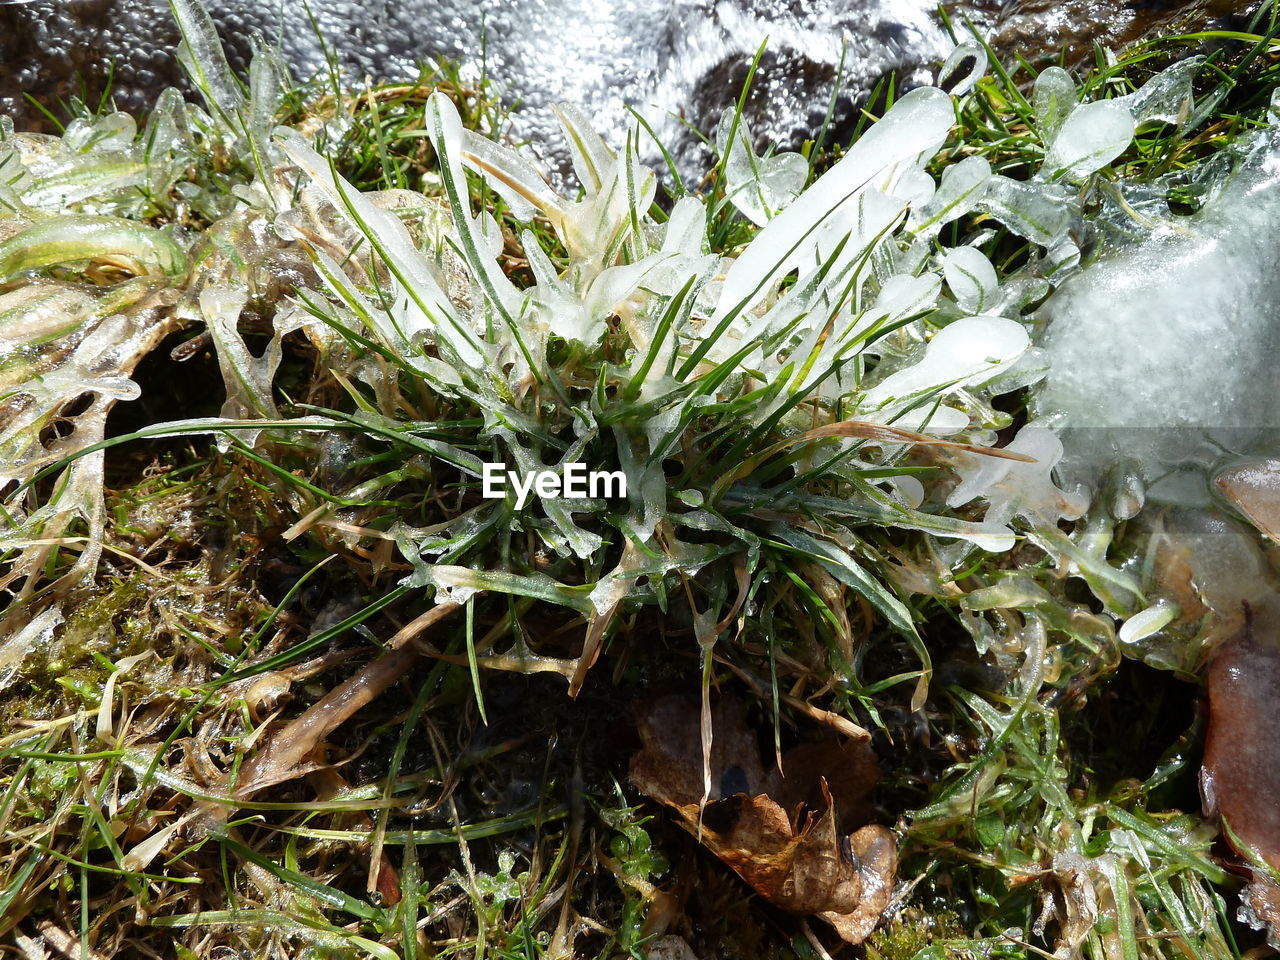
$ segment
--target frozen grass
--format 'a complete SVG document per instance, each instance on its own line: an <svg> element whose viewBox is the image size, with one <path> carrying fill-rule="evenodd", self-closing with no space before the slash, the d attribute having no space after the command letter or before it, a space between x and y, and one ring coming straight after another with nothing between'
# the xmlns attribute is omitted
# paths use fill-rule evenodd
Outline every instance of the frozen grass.
<svg viewBox="0 0 1280 960"><path fill-rule="evenodd" d="M1110 619L1055 574L1054 551L1071 547L1055 523L983 524L981 507L945 507L952 441L987 446L1021 416L1017 377L983 391L994 370L946 370L903 402L880 385L919 366L921 341L964 320L963 299L983 296L940 256L992 230L979 245L1004 286L1041 251L990 207L923 224L893 216L787 258L833 210L791 196L815 175L857 168L857 144L797 162L759 156L728 117L718 165L698 191L674 181L667 203L627 149L615 158L570 114L584 197L557 198L515 158L465 131L498 132L497 106L448 67L425 72L421 84L356 91L292 86L265 55L245 91L224 68L196 8L178 5L208 109L163 105L149 135L114 134L125 181L94 179L88 197L132 226L127 247L62 258L46 282L111 285L123 270L172 295L188 328L184 368L144 345L128 347L166 404L90 428L73 462L55 442L33 459L9 505L9 607L0 752L6 844L0 930L68 954L203 956L640 956L647 936L680 932L699 950L812 957L830 938L768 908L629 789L619 716L646 694L672 688L747 692L778 743L812 731L816 715L844 731L873 730L888 776L877 797L882 821L897 824L904 860L899 908L866 950L884 960L954 956L1239 957L1228 876L1208 852L1216 831L1197 817L1190 691L1122 659ZM871 172L887 197L978 156L1011 180L1029 179L1050 149L1021 68L989 77L937 118L918 94L886 128L912 145ZM1150 127L1077 186L1086 199L1113 177L1152 178L1208 156L1263 116L1275 85L1271 20L1195 75L1203 122ZM628 472L636 498L526 516L475 495L476 462L578 459ZM1127 95L1197 37L1163 42L1101 67L1078 88L1087 99ZM939 278L926 295L874 312L904 275ZM158 236L187 245L197 270L171 282ZM110 138L114 119L86 114L77 129ZM965 414L959 435L936 428L945 407ZM1085 570L1106 602L1106 557ZM1014 533L1024 538L1011 553L978 550ZM75 418L54 402L41 431ZM226 382L222 419L204 394ZM273 137L278 118L312 135Z"/></svg>

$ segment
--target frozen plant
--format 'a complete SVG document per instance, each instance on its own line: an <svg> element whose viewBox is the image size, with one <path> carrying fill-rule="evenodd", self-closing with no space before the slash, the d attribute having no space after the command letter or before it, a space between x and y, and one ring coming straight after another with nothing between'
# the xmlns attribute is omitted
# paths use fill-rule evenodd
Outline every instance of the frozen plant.
<svg viewBox="0 0 1280 960"><path fill-rule="evenodd" d="M186 62L209 113L168 104L156 124L175 158L196 143L249 157L227 199L202 201L215 220L192 250L190 236L119 221L87 220L81 234L94 256L120 230L138 273L167 273L179 287L165 315L206 324L227 384L222 422L157 425L162 430L234 430L247 445L282 416L273 384L283 335L300 326L344 368L357 414L322 411L289 422L299 431L341 430L400 451L406 466L392 476L362 476L332 496L339 505L418 477L474 491L486 461L529 474L575 462L626 475L628 496L622 501L546 500L525 508L464 494L456 507L424 524L403 519L390 532L414 568L405 588L434 588L438 599L462 604L484 590L565 606L590 622L584 655L566 671L575 690L614 620L627 603L669 604L671 590L685 584L700 645L707 651L761 587L798 564L862 596L922 651L906 606L884 583L879 529L898 527L997 552L1013 546L1015 520L1043 526L1072 513L994 509L985 522L959 518L926 484L944 451L1002 476L1004 503L1043 502L1051 462L1027 472L1027 454L993 450L994 431L1010 422L989 401L1043 375L1022 315L1055 278L1040 268L1001 278L979 244L942 245L942 234L957 219L981 211L1048 248L1044 263L1073 263L1068 225L1078 216L1061 181L1085 178L1113 157L1118 139L1081 144L1059 99L1042 95L1048 158L1035 184L998 176L979 155L960 159L936 178L925 170L953 127L955 97L931 86L910 91L807 189L805 161L785 154L759 158L740 116L726 115L718 136L725 198L760 229L740 247L711 249L709 221L725 216L716 197L679 196L667 211L655 204L656 178L640 161L636 134L616 153L567 105L559 111L582 194L564 197L523 156L464 127L451 100L436 93L422 117L437 160L442 198L392 190L364 194L345 181L300 131L271 127L283 78L268 50L255 59L247 92L231 74L206 14L192 3L176 2ZM93 518L99 481L58 505L30 504L34 474L102 439L89 429L17 471L8 542L21 551L50 515ZM296 305L276 310L271 344L255 356L237 327L248 302L277 300L293 288ZM10 181L15 202L103 203L119 186L104 174L101 189L70 195L20 177ZM9 242L12 277L73 258L60 246L42 247L24 232ZM310 527L342 511L288 489ZM31 409L47 420L72 398L51 395ZM952 504L995 492L968 484ZM514 249L527 266L516 276L503 267ZM1024 475L1044 488L1027 494L1013 489ZM132 397L137 389L125 380L109 399ZM15 381L12 397L43 395ZM161 327L132 324L153 339ZM501 200L477 204L477 189Z"/></svg>
<svg viewBox="0 0 1280 960"><path fill-rule="evenodd" d="M1027 354L1029 338L986 260L973 247L933 256L937 228L972 207L971 179L937 185L923 170L952 125L952 99L934 87L909 92L833 167L793 199L773 185L729 193L765 225L742 249L719 255L707 247L707 210L702 197L680 197L667 216L652 204L656 178L639 163L634 141L616 155L566 106L560 112L584 194L577 200L559 196L519 154L463 128L451 100L433 96L425 116L448 204L444 217L432 204L354 190L295 131L278 131L276 141L304 176L302 190L317 190L348 220L349 237L310 245L325 289L302 294L307 311L364 348L351 369L366 382L369 399L421 382L452 417L479 415L482 427L461 441L443 442L440 422L383 422L380 432L417 443L431 470L477 486L482 462L499 462L527 472L577 462L626 474L629 496L624 502L542 501L539 508L480 500L425 530L401 523L394 534L416 571L406 583L436 588L438 599L465 603L479 591L506 592L570 607L590 620L587 648L571 676L575 689L622 604L649 599L665 607L670 589L696 574L695 629L706 651L777 564L809 563L866 598L900 631L914 633L906 607L879 582L873 528L889 524L1005 550L1013 541L1005 528L918 509L922 491L906 459L913 448L962 447L983 458L1002 454L965 441L1001 424L985 404L986 386ZM503 199L513 220L551 228L519 234L532 283L520 285L501 268L502 228L491 212L473 205L468 169ZM530 535L545 563L503 549L497 566L492 550L511 534ZM730 158L731 180L750 167Z"/></svg>

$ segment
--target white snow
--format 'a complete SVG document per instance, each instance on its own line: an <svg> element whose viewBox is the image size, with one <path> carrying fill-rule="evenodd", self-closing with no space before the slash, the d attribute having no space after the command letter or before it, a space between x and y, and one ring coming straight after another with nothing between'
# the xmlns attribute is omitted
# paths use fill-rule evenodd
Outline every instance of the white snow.
<svg viewBox="0 0 1280 960"><path fill-rule="evenodd" d="M1037 415L1065 425L1063 472L1074 480L1092 483L1110 459L1125 457L1137 460L1154 496L1188 503L1209 502L1204 468L1273 445L1280 420L1280 384L1276 361L1280 338L1280 275L1275 266L1280 246L1280 150L1270 134L1198 213L1184 217L1169 216L1147 226L1147 237L1101 257L1063 285L1043 309L1049 324L1043 342L1051 371L1034 401Z"/></svg>

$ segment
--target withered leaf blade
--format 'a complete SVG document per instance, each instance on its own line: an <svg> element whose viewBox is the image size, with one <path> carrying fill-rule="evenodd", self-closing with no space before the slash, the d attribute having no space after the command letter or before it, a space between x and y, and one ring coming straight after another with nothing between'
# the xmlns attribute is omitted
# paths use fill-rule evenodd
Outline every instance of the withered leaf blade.
<svg viewBox="0 0 1280 960"><path fill-rule="evenodd" d="M674 809L682 825L772 904L795 913L819 916L849 943L860 943L872 932L891 899L897 856L893 832L879 825L864 825L869 811L866 798L880 775L874 753L866 742L802 744L783 754L781 770L763 767L759 738L748 728L741 703L723 697L712 710L713 735L711 754L712 793L705 807L701 806L703 783L698 703L672 695L652 702L639 711L638 726L644 748L631 759L631 779L642 792Z"/></svg>

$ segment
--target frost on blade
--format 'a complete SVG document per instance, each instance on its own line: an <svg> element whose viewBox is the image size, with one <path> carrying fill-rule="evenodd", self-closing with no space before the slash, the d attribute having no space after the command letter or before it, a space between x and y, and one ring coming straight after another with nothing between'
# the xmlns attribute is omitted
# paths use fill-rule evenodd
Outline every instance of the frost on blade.
<svg viewBox="0 0 1280 960"><path fill-rule="evenodd" d="M117 401L137 399L140 390L131 378L136 365L171 331L170 317L178 296L173 287L186 279L189 263L182 229L149 227L143 219L158 216L174 222L171 192L192 161L192 141L186 123L188 109L175 91L163 96L141 135L133 119L121 112L79 117L68 123L61 137L13 133L12 124L0 123L0 304L0 538L0 552L7 553L6 581L20 600L36 591L51 552L63 548L80 554L59 582L66 586L93 572L101 549L104 504L102 451L83 453L104 440L107 417ZM76 536L59 543L74 523Z"/></svg>
<svg viewBox="0 0 1280 960"><path fill-rule="evenodd" d="M0 215L5 207L25 216L81 214L109 214L137 219L152 215L195 158L195 148L185 123L186 107L175 89L161 95L140 135L132 118L122 112L71 120L61 138L36 134L20 134L0 139Z"/></svg>
<svg viewBox="0 0 1280 960"><path fill-rule="evenodd" d="M883 322L891 324L901 319L921 314L935 306L941 286L941 280L934 274L919 276L900 274L890 278L882 284L880 291L869 312L873 318L883 318Z"/></svg>
<svg viewBox="0 0 1280 960"><path fill-rule="evenodd" d="M1115 100L1126 105L1139 125L1149 122L1159 122L1183 125L1193 115L1195 106L1193 88L1193 82L1196 74L1204 63L1204 56L1192 56L1173 64L1148 81L1134 93Z"/></svg>
<svg viewBox="0 0 1280 960"><path fill-rule="evenodd" d="M985 73L988 66L988 57L985 47L976 41L969 40L959 44L947 58L939 71L937 83L938 87L956 96L962 96L970 91Z"/></svg>
<svg viewBox="0 0 1280 960"><path fill-rule="evenodd" d="M542 337L522 321L523 297L497 263L496 256L501 247L501 236L487 211L473 216L469 190L462 164L463 132L460 118L453 102L438 91L429 98L424 118L430 139L439 159L441 177L452 212L459 250L480 290L485 311L492 311L492 323L505 328L516 349L504 361L521 361L529 368L537 368L542 348Z"/></svg>
<svg viewBox="0 0 1280 960"><path fill-rule="evenodd" d="M917 88L904 96L850 148L849 152L763 229L728 270L714 322L738 310L747 311L764 299L789 271L798 267L805 273L860 225L872 241L894 220L893 214L876 216L880 226L873 232L864 226L867 204L878 197L887 212L892 206L905 211L905 203L893 203L893 192L903 174L931 156L941 146L954 118L950 98L935 88ZM850 260L863 251L855 248L844 253Z"/></svg>
<svg viewBox="0 0 1280 960"><path fill-rule="evenodd" d="M37 145L28 138L20 138L14 143L31 179L22 192L22 201L26 206L49 213L62 212L92 197L99 203L85 212L114 212L115 205L106 203L113 194L119 196L121 201L137 200L138 188L148 180L148 165L134 145L135 130L133 120L125 114L114 114L94 121L78 119L68 125L67 133L61 140ZM122 121L113 129L103 129L115 117Z"/></svg>
<svg viewBox="0 0 1280 960"><path fill-rule="evenodd" d="M1032 90L1032 104L1036 119L1037 130L1042 141L1047 144L1053 142L1077 104L1076 86L1070 75L1060 67L1053 66L1045 69L1037 77Z"/></svg>
<svg viewBox="0 0 1280 960"><path fill-rule="evenodd" d="M1003 318L974 316L960 319L940 330L928 344L921 359L888 377L867 391L860 405L863 410L897 409L919 397L982 382L992 377L1002 365L1009 364L1026 352L1030 345L1029 337L1021 324Z"/></svg>
<svg viewBox="0 0 1280 960"><path fill-rule="evenodd" d="M1105 166L1121 154L1131 142L1134 132L1134 117L1126 105L1114 100L1100 100L1082 105L1071 113L1051 141L1043 167L1043 174L1052 179L1081 180Z"/></svg>
<svg viewBox="0 0 1280 960"><path fill-rule="evenodd" d="M69 215L35 221L0 244L0 282L11 282L27 272L65 264L96 263L120 268L135 275L176 275L185 272L187 265L185 251L167 234L123 218L85 215Z"/></svg>
<svg viewBox="0 0 1280 960"><path fill-rule="evenodd" d="M707 219L705 206L695 197L683 197L676 201L666 224L661 245L661 253L679 253L696 256L703 254L706 243Z"/></svg>
<svg viewBox="0 0 1280 960"><path fill-rule="evenodd" d="M70 330L36 352L17 350L18 366L0 360L7 375L0 390L0 488L14 480L29 481L39 471L104 440L107 416L116 401L137 399L140 388L129 378L136 364L161 341L169 329L162 319L173 300L168 290L153 291L145 284L134 291L135 303L106 302L129 310L96 321L93 314L103 307L72 296L60 306L42 305L50 312L31 325L39 304L28 302L6 316L11 331L24 325L39 345L38 327L61 322L55 314L62 308ZM22 595L33 589L53 540L78 518L86 523L87 536L77 562L65 578L71 584L94 569L100 552L103 527L103 451L80 457L62 469L50 500L39 503L32 490L10 493L0 514L0 549L14 549L13 576L26 579ZM62 419L70 429L49 436L44 429L56 419ZM87 406L72 415L63 413L69 406L88 400Z"/></svg>
<svg viewBox="0 0 1280 960"><path fill-rule="evenodd" d="M282 131L278 136L282 149L305 172L339 212L367 238L377 256L385 262L396 282L398 293L393 302L405 311L410 311L427 328L450 360L456 359L465 369L483 370L488 361L485 350L472 325L472 320L455 307L442 288L432 266L417 248L404 225L394 214L380 207L330 170L329 165L294 131ZM412 343L411 331L398 337L401 343ZM382 313L381 305L369 305ZM334 283L341 283L334 273Z"/></svg>
<svg viewBox="0 0 1280 960"><path fill-rule="evenodd" d="M614 153L592 127L588 118L579 107L568 103L559 103L553 108L559 120L569 146L575 174L588 194L599 193L604 190L609 173L616 158Z"/></svg>
<svg viewBox="0 0 1280 960"><path fill-rule="evenodd" d="M232 122L246 105L241 85L232 72L213 21L202 5L194 0L170 0L170 5L183 38L178 54L178 58L210 106L226 122Z"/></svg>
<svg viewBox="0 0 1280 960"><path fill-rule="evenodd" d="M246 114L246 133L253 137L257 148L269 148L269 135L280 112L280 105L289 86L289 75L287 66L276 49L265 43L259 41L254 43L254 51L249 70L249 97Z"/></svg>
<svg viewBox="0 0 1280 960"><path fill-rule="evenodd" d="M926 203L912 208L910 221L913 232L925 238L936 236L943 226L966 215L982 200L986 193L992 177L990 165L984 157L972 156L944 169L938 188Z"/></svg>
<svg viewBox="0 0 1280 960"><path fill-rule="evenodd" d="M1054 484L1051 474L1063 454L1062 444L1050 430L1029 424L1003 449L1033 458L1031 463L961 454L964 463L956 469L962 481L947 499L950 506L959 507L979 497L987 499L989 506L985 518L986 523L1005 525L1015 518L1021 518L1039 528L1055 527L1060 518L1075 519L1081 516L1088 503L1079 495L1065 493Z"/></svg>
<svg viewBox="0 0 1280 960"><path fill-rule="evenodd" d="M710 269L700 251L705 239L705 210L693 197L675 206L661 249L651 253L655 233L648 215L656 182L651 172L640 166L633 142L622 156L614 155L590 129L580 111L564 105L558 111L586 195L577 203L555 195L537 170L511 149L464 130L461 135L461 161L477 172L508 202L517 217L543 213L566 247L570 258L566 269L555 266L533 231L523 231L521 239L536 285L520 293L522 303L509 296L503 317L521 316L518 322L507 322L508 339L528 348L532 358L540 357L548 334L586 346L596 346L605 332L608 318L616 315L639 348L645 349L657 320L653 305L674 294L693 276ZM446 171L453 140L450 134L442 139ZM485 272L497 266L471 270L485 290ZM443 115L452 108L443 101L438 105ZM441 131L456 123L445 118ZM491 286L500 291L505 276ZM446 172L446 182L456 175Z"/></svg>
<svg viewBox="0 0 1280 960"><path fill-rule="evenodd" d="M234 420L256 418L273 419L279 416L272 397L272 382L282 354L279 335L273 336L261 357L253 357L238 330L240 316L247 300L247 290L240 285L224 284L209 284L200 292L198 300L200 315L207 325L216 345L219 364L228 393L220 414L225 418ZM246 444L253 446L254 434L243 438Z"/></svg>
<svg viewBox="0 0 1280 960"><path fill-rule="evenodd" d="M127 375L164 326L145 322L153 317L145 311L167 300L154 283L139 279L96 297L86 285L52 282L31 284L0 295L0 487L12 480L25 481L58 458L101 439L87 423L95 418L80 415L71 419L76 429L61 439L41 441L41 432L65 407L82 395L97 395L111 400L135 398L138 390ZM139 319L135 322L115 311L128 311Z"/></svg>
<svg viewBox="0 0 1280 960"><path fill-rule="evenodd" d="M974 247L962 246L948 250L943 259L944 274L959 307L968 314L979 314L990 311L995 306L999 293L999 287L995 269L985 255Z"/></svg>
<svg viewBox="0 0 1280 960"><path fill-rule="evenodd" d="M1078 214L1069 190L1062 184L1026 183L998 175L990 178L984 195L977 205L978 210L984 210L1015 233L1042 246L1049 246L1062 237Z"/></svg>
<svg viewBox="0 0 1280 960"><path fill-rule="evenodd" d="M0 692L6 689L17 676L25 658L33 651L48 648L52 643L56 629L64 620L60 606L52 606L39 614L0 642Z"/></svg>
<svg viewBox="0 0 1280 960"><path fill-rule="evenodd" d="M484 175L489 183L508 205L512 214L518 220L528 222L539 212L550 219L558 230L563 218L562 201L533 166L512 150L502 146L471 130L463 130L462 135L460 157L465 165Z"/></svg>
<svg viewBox="0 0 1280 960"><path fill-rule="evenodd" d="M468 131L457 134L457 154L463 164L483 175L490 185L508 202L519 219L537 210L544 214L570 254L570 271L586 283L620 256L635 261L644 256L648 249L641 227L656 191L656 176L640 162L635 137L630 137L622 155L616 154L595 134L581 110L563 103L555 108L578 176L586 195L576 202L557 196L540 172L514 151ZM436 103L442 119L441 133L460 124L447 116L453 106L442 100ZM445 152L446 159L455 148L450 141ZM445 162L446 178L452 177Z"/></svg>
<svg viewBox="0 0 1280 960"><path fill-rule="evenodd" d="M802 191L809 172L808 162L800 154L785 152L762 158L756 155L745 119L730 108L720 118L715 137L717 153L722 159L726 180L725 193L734 206L756 225L763 226L794 199Z"/></svg>
<svg viewBox="0 0 1280 960"><path fill-rule="evenodd" d="M647 245L640 225L655 195L657 183L655 174L640 162L636 139L633 135L623 153L608 160L600 172L601 186L598 191L588 191L585 199L569 209L562 238L578 263L577 269L589 273L602 269L615 257L621 254L634 261L644 255Z"/></svg>

